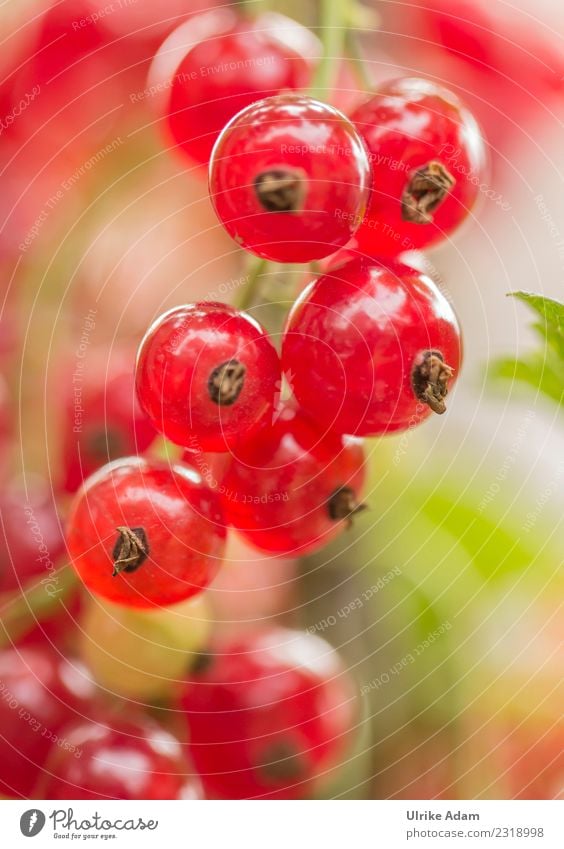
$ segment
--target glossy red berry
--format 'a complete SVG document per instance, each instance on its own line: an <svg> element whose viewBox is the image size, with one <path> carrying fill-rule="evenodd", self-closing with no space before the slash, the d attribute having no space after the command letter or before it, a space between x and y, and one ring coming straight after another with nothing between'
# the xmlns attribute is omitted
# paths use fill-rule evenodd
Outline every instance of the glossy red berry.
<svg viewBox="0 0 564 849"><path fill-rule="evenodd" d="M80 577L91 591L117 603L140 608L173 604L198 593L212 580L221 563L226 534L219 497L204 485L199 474L187 465L168 465L137 458L127 458L103 467L88 480L75 497L68 523L67 541L69 553Z"/></svg>
<svg viewBox="0 0 564 849"><path fill-rule="evenodd" d="M210 193L217 215L227 231L240 246L262 257L280 262L306 262L327 256L346 244L354 234L364 215L369 195L370 167L366 150L358 134L346 117L333 107L300 94L287 94L257 102L239 113L223 130L215 146L210 163Z"/></svg>
<svg viewBox="0 0 564 849"><path fill-rule="evenodd" d="M183 755L182 745L174 736L160 727L148 717L140 716L131 719L109 716L102 720L94 722L76 722L63 728L62 733L68 748L53 749L45 765L38 789L38 798L79 800L84 799L157 800L203 799L200 779L190 768Z"/></svg>
<svg viewBox="0 0 564 849"><path fill-rule="evenodd" d="M364 452L358 440L323 433L301 414L287 406L274 423L257 431L249 442L242 447L223 478L221 490L227 519L246 540L261 550L279 555L294 556L312 552L325 546L351 522L353 515L362 509L360 498L364 477Z"/></svg>
<svg viewBox="0 0 564 849"><path fill-rule="evenodd" d="M278 14L265 13L249 19L227 6L192 18L171 34L156 55L149 77L149 90L166 91L166 101L162 105L168 130L175 144L194 161L207 165L213 146L222 128L239 111L255 101L284 91L305 88L309 83L312 68L307 55L320 55L315 37L298 23Z"/></svg>
<svg viewBox="0 0 564 849"><path fill-rule="evenodd" d="M137 393L142 406L156 428L174 442L197 451L226 451L252 428L272 407L280 387L281 373L278 354L265 331L253 318L225 304L204 302L175 308L164 314L150 327L139 349L136 374Z"/></svg>
<svg viewBox="0 0 564 849"><path fill-rule="evenodd" d="M353 685L336 652L320 637L277 627L270 627L232 639L208 657L204 669L185 684L181 700L188 724L190 752L209 796L223 798L302 798L310 792L313 780L336 761L346 746L355 723L357 707Z"/></svg>
<svg viewBox="0 0 564 849"><path fill-rule="evenodd" d="M87 715L96 688L82 665L75 661L69 661L52 651L33 647L0 650L0 795L29 797L36 783L39 772L50 749L65 744L60 732L62 724Z"/></svg>
<svg viewBox="0 0 564 849"><path fill-rule="evenodd" d="M415 426L433 412L444 413L446 392L459 369L461 360L460 332L452 307L429 278L416 270L398 264L387 266L363 259L347 263L310 284L298 299L290 313L284 335L282 355L283 367L292 377L293 390L304 411L325 428L360 435L378 435Z"/></svg>
<svg viewBox="0 0 564 849"><path fill-rule="evenodd" d="M67 398L62 424L61 449L61 463L63 471L63 485L67 492L75 492L83 481L104 464L122 457L144 452L155 438L156 431L140 406L135 391L134 356L128 353L120 352L109 359L107 354L89 354L87 365L74 366L73 377L64 384L72 388Z"/></svg>
<svg viewBox="0 0 564 849"><path fill-rule="evenodd" d="M369 149L373 177L372 192L366 217L355 238L360 250L372 256L397 255L403 251L430 245L448 237L470 213L478 196L484 177L486 162L485 148L479 127L471 114L451 92L431 82L415 78L404 78L387 84L352 113L351 118Z"/></svg>
<svg viewBox="0 0 564 849"><path fill-rule="evenodd" d="M0 594L20 590L29 582L42 583L47 589L53 574L65 552L65 543L61 523L48 482L40 477L32 475L20 480L14 480L4 485L0 494L0 512L2 519L2 529L0 533Z"/></svg>

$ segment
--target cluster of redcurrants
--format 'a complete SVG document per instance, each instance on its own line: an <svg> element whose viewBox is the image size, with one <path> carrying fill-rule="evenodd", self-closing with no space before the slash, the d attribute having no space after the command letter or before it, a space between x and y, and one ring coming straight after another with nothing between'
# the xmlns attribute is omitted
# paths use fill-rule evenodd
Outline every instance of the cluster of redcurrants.
<svg viewBox="0 0 564 849"><path fill-rule="evenodd" d="M169 38L154 61L151 86L167 95L167 123L176 143L193 161L209 165L211 198L221 223L239 245L259 257L281 263L322 261L324 273L303 290L289 313L279 352L255 318L226 304L204 302L171 309L150 327L139 349L135 378L137 397L150 422L135 419L141 454L155 430L184 449L181 461L170 463L147 456L124 457L94 471L76 494L68 521L67 547L78 574L92 593L130 609L153 610L193 598L211 583L222 561L228 526L267 555L292 556L315 552L335 537L360 510L365 461L361 438L400 432L445 409L445 397L461 365L460 332L452 308L427 275L401 261L401 253L432 244L450 235L470 212L477 195L486 155L476 122L449 92L420 79L405 79L383 86L348 118L334 107L300 93L311 77L311 33L275 14L247 20L231 9L193 17ZM108 719L86 674L70 663L61 671L49 655L26 658L8 651L0 655L1 707L6 793L42 793L48 798L196 798L203 794L222 797L302 797L342 751L358 717L354 689L333 650L319 638L270 627L239 638L200 659L175 700L189 727L191 768L176 740L144 716ZM10 742L10 721L20 729L28 714L33 725L23 744ZM85 467L69 469L67 484L73 490ZM103 435L103 450L114 450L108 406L110 433ZM71 694L63 691L71 673L80 677ZM33 784L36 766L44 767L39 789ZM211 53L218 71L203 75ZM128 751L139 768L125 769ZM119 397L125 385L117 383L110 396ZM104 760L107 750L124 755Z"/></svg>
<svg viewBox="0 0 564 849"><path fill-rule="evenodd" d="M205 302L174 308L154 322L140 345L136 371L137 397L155 429L186 450L181 464L169 465L146 459L121 459L91 477L76 498L69 524L68 544L74 564L89 588L113 601L139 607L179 602L208 586L221 561L227 526L232 526L262 552L290 556L314 552L333 538L361 508L364 456L360 438L405 430L445 410L445 397L461 363L460 332L451 306L427 275L401 262L401 254L447 237L469 213L476 199L485 161L484 144L475 121L450 93L422 79L400 79L378 90L348 118L335 108L296 91L256 100L261 91L249 90L249 67L267 58L278 71L277 89L297 88L306 78L310 60L295 53L267 26L240 20L234 11L216 12L186 22L166 43L154 64L161 74L166 64L169 128L184 152L202 164L209 157L210 195L221 223L238 244L261 258L281 262L323 261L325 273L305 288L292 307L283 332L280 357L267 333L251 316L223 303ZM200 50L216 48L218 67L229 67L232 73L201 75ZM214 487L200 474L211 467L218 471ZM286 22L280 29L295 36L300 26ZM227 456L223 464L207 457L209 452ZM219 132L218 116L231 119ZM281 401L287 382L292 398Z"/></svg>

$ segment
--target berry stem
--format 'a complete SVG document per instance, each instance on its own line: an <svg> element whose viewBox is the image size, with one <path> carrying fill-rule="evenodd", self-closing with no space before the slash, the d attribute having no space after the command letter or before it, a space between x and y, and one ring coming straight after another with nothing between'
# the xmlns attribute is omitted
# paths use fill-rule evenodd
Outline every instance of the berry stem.
<svg viewBox="0 0 564 849"><path fill-rule="evenodd" d="M44 578L40 581L21 590L0 597L0 620L4 633L0 635L0 647L11 644L25 635L41 620L47 618L68 595L76 585L78 579L74 570L66 565L49 574L48 581Z"/></svg>
<svg viewBox="0 0 564 849"><path fill-rule="evenodd" d="M323 55L314 75L309 92L311 96L326 99L327 95L333 84L337 71L339 62L345 54L345 43L348 31L346 24L347 19L344 0L320 0L319 36L323 46ZM254 258L250 262L246 284L241 289L239 294L234 300L234 305L237 309L245 310L252 306L256 296L259 280L266 272L270 264L268 260L260 258ZM246 4L247 8L253 8L254 4L250 2Z"/></svg>
<svg viewBox="0 0 564 849"><path fill-rule="evenodd" d="M366 61L362 54L357 32L353 30L349 29L346 34L345 42L347 58L359 85L364 92L369 92L373 89L373 84L369 73L367 69Z"/></svg>
<svg viewBox="0 0 564 849"><path fill-rule="evenodd" d="M248 267L248 271L245 284L241 288L239 293L234 303L235 307L240 310L246 310L252 305L256 295L260 279L266 271L269 265L269 261L259 257L253 257L250 262Z"/></svg>
<svg viewBox="0 0 564 849"><path fill-rule="evenodd" d="M239 12L249 18L258 16L264 9L264 0L236 0L236 5Z"/></svg>
<svg viewBox="0 0 564 849"><path fill-rule="evenodd" d="M323 55L314 75L309 92L311 96L323 100L327 100L335 80L339 62L345 54L345 42L347 30L346 24L345 3L341 0L320 0L319 34L323 47Z"/></svg>
<svg viewBox="0 0 564 849"><path fill-rule="evenodd" d="M172 464L182 461L184 450L181 446L177 445L164 437L159 435L154 440L143 455L154 460L158 460Z"/></svg>

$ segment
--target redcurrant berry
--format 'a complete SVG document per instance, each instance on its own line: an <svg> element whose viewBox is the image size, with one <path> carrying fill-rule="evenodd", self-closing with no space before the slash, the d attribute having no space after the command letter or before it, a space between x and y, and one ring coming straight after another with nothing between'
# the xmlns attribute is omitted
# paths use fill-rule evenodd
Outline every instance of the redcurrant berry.
<svg viewBox="0 0 564 849"><path fill-rule="evenodd" d="M53 750L46 762L36 795L48 799L89 799L158 800L203 799L200 780L185 760L181 743L172 735L147 717L137 716L131 719L109 716L100 722L76 722L64 727L61 732L66 747Z"/></svg>
<svg viewBox="0 0 564 849"><path fill-rule="evenodd" d="M93 10L86 0L63 0L43 4L31 23L36 29L33 42L28 48L28 54L13 74L12 109L20 109L15 131L26 143L32 145L36 159L34 167L52 168L52 161L45 158L47 151L54 159L61 158L61 149L66 163L70 156L82 157L103 139L115 120L116 110L127 90L122 47L111 43L109 38L92 20L89 26L77 26L78 21L87 19Z"/></svg>
<svg viewBox="0 0 564 849"><path fill-rule="evenodd" d="M77 572L90 590L112 601L132 607L147 608L157 605L169 605L197 594L211 581L220 566L226 534L219 497L204 485L199 474L188 466L176 465L171 467L139 458L127 458L105 466L89 478L76 496L71 510L67 539L69 552Z"/></svg>
<svg viewBox="0 0 564 849"><path fill-rule="evenodd" d="M373 182L372 193L366 217L355 238L360 250L371 255L397 255L403 251L430 245L450 235L468 215L475 203L484 174L486 159L485 149L480 130L474 118L452 93L428 81L414 78L406 78L390 82L352 113L351 118L367 145L372 163Z"/></svg>
<svg viewBox="0 0 564 849"><path fill-rule="evenodd" d="M223 130L215 146L210 163L210 192L217 215L228 232L239 245L261 257L282 262L305 262L329 255L347 243L354 234L364 215L369 195L370 169L367 153L358 134L348 119L333 107L299 94L286 94L260 101L240 112Z"/></svg>
<svg viewBox="0 0 564 849"><path fill-rule="evenodd" d="M292 376L294 392L304 411L324 427L343 434L376 435L413 427L432 412L443 413L449 384L459 370L461 358L460 331L451 306L428 277L414 269L397 264L386 267L373 261L360 259L348 263L313 282L299 297L290 313L284 335L282 357L284 369Z"/></svg>
<svg viewBox="0 0 564 849"><path fill-rule="evenodd" d="M311 66L301 48L320 56L316 38L301 25L281 15L268 13L251 18L243 17L233 9L224 7L192 18L172 33L156 55L149 78L149 85L161 91L166 85L167 101L163 105L168 129L175 143L192 159L201 164L208 164L214 142L225 124L239 111L262 97L275 95L284 90L293 90L307 87L311 74Z"/></svg>
<svg viewBox="0 0 564 849"><path fill-rule="evenodd" d="M226 451L271 409L281 380L281 373L278 355L267 334L253 318L225 304L209 302L178 307L162 315L149 329L139 348L136 376L137 393L141 404L156 428L174 442L199 451Z"/></svg>
<svg viewBox="0 0 564 849"><path fill-rule="evenodd" d="M134 358L123 351L109 361L107 355L89 354L88 368L80 376L79 382L67 381L66 385L72 385L72 391L67 398L64 417L62 422L61 455L65 490L75 492L83 480L103 465L118 458L144 452L156 436L153 426L140 406L136 396L133 369ZM77 413L77 397L75 393L76 387L80 386L80 411Z"/></svg>
<svg viewBox="0 0 564 849"><path fill-rule="evenodd" d="M86 0L90 14L85 16L86 20L95 22L95 26L122 44L127 56L131 54L135 55L132 42L139 42L145 49L143 59L149 51L154 52L175 26L192 14L199 13L217 4L218 0L190 0L189 4L184 0L161 0L157 3L153 0L120 0L106 8L111 8L110 14L103 14L98 0Z"/></svg>
<svg viewBox="0 0 564 849"><path fill-rule="evenodd" d="M271 626L233 639L207 657L205 667L187 682L180 699L188 721L190 750L208 795L223 798L301 798L308 794L314 779L336 760L345 747L356 719L357 707L353 685L336 652L320 637Z"/></svg>
<svg viewBox="0 0 564 849"><path fill-rule="evenodd" d="M54 596L54 603L50 604L48 608L41 611L41 617L28 620L25 632L20 636L16 632L17 646L41 647L51 649L55 646L62 654L75 652L77 640L76 627L85 600L78 584L71 593L67 592ZM43 583L43 587L53 591L58 589L56 581L50 588L48 583Z"/></svg>
<svg viewBox="0 0 564 849"><path fill-rule="evenodd" d="M322 433L301 414L288 406L271 426L259 429L248 443L242 446L223 479L221 490L227 519L247 540L262 551L289 556L310 553L323 547L342 531L362 507L359 501L364 478L364 451L357 440Z"/></svg>
<svg viewBox="0 0 564 849"><path fill-rule="evenodd" d="M83 716L88 710L95 691L95 686L84 668L77 661L70 662L53 651L30 647L0 650L0 794L9 796L20 795L26 797L30 795L37 780L37 774L49 751L56 743L59 730L64 723Z"/></svg>
<svg viewBox="0 0 564 849"><path fill-rule="evenodd" d="M20 481L15 480L4 486L0 495L0 511L2 518L2 533L0 533L0 593L18 590L29 581L35 578L38 583L40 577L48 580L50 573L65 553L65 545L61 522L56 509L51 490L47 482L41 478L31 475Z"/></svg>

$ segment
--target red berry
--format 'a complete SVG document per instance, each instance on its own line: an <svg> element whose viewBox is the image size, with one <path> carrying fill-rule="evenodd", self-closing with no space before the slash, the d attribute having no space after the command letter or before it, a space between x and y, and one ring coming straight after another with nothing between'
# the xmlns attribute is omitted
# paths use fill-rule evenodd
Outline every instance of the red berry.
<svg viewBox="0 0 564 849"><path fill-rule="evenodd" d="M263 100L242 111L225 127L215 146L210 163L210 192L217 215L228 232L239 245L262 257L280 262L305 262L327 256L346 244L354 234L364 215L369 195L370 169L367 153L358 134L346 117L333 107L299 94L289 94Z"/></svg>
<svg viewBox="0 0 564 849"><path fill-rule="evenodd" d="M471 114L451 92L428 81L414 78L405 78L388 83L366 102L354 111L351 118L367 145L372 165L373 189L366 217L356 236L358 248L371 255L397 255L403 251L430 245L448 237L469 214L478 196L480 184L483 180L486 161L485 149L479 127Z"/></svg>
<svg viewBox="0 0 564 849"><path fill-rule="evenodd" d="M364 453L358 441L320 432L301 414L288 407L271 427L260 428L232 462L222 482L223 503L228 520L248 541L261 550L281 555L294 556L319 550L340 533L362 507L359 503L364 477Z"/></svg>
<svg viewBox="0 0 564 849"><path fill-rule="evenodd" d="M183 756L181 744L175 737L147 717L138 716L131 720L110 716L100 722L76 722L63 728L62 733L69 748L54 749L46 762L37 795L46 799L95 799L156 800L201 799L202 795L200 780L190 769Z"/></svg>
<svg viewBox="0 0 564 849"><path fill-rule="evenodd" d="M221 563L226 534L219 497L204 485L199 474L188 466L179 465L171 466L138 458L127 458L105 466L90 478L76 496L71 510L67 539L69 552L77 572L90 590L112 601L133 607L148 608L154 605L169 605L197 594L213 579Z"/></svg>
<svg viewBox="0 0 564 849"><path fill-rule="evenodd" d="M216 4L218 0L190 0L189 4L184 0L146 0L119 0L101 8L99 0L86 0L90 10L90 20L95 20L95 26L116 40L127 55L136 56L131 42L138 43L144 47L143 59L150 50L153 54L163 40L180 21L195 13L201 12ZM109 13L103 15L104 9L110 9Z"/></svg>
<svg viewBox="0 0 564 849"><path fill-rule="evenodd" d="M144 452L155 438L156 433L148 418L140 407L136 396L133 368L135 359L124 351L109 360L107 353L94 355L89 353L87 361L77 360L81 365L73 365L73 377L64 385L70 385L71 390L66 400L66 406L62 426L62 464L64 476L64 489L73 493L86 478L103 465L121 457Z"/></svg>
<svg viewBox="0 0 564 849"><path fill-rule="evenodd" d="M313 282L297 300L289 316L284 336L282 356L283 367L292 377L293 390L304 411L324 427L343 433L374 435L403 430L419 423L433 411L444 413L448 384L459 369L461 358L460 332L451 306L427 276L406 266L392 265L388 267L361 259L350 262Z"/></svg>
<svg viewBox="0 0 564 849"><path fill-rule="evenodd" d="M201 303L178 307L164 314L151 326L141 344L138 356L136 382L139 400L156 428L174 442L198 451L226 451L272 408L281 379L279 357L267 334L253 318L225 304L215 303Z"/></svg>
<svg viewBox="0 0 564 849"><path fill-rule="evenodd" d="M14 481L4 486L0 495L0 511L2 518L2 531L0 535L0 593L15 591L33 579L38 583L43 580L46 590L53 572L65 552L65 543L60 519L57 512L50 487L42 478L31 475L20 481Z"/></svg>
<svg viewBox="0 0 564 849"><path fill-rule="evenodd" d="M44 10L36 9L33 43L28 46L27 55L14 70L11 95L12 108L17 116L13 129L26 145L32 145L35 155L34 169L52 168L50 157L68 162L69 154L80 160L107 142L106 135L115 122L117 110L127 93L127 64L124 60L123 48L111 43L106 33L91 19L85 27L80 25L80 20L87 20L92 11L87 0L62 0L40 4Z"/></svg>
<svg viewBox="0 0 564 849"><path fill-rule="evenodd" d="M298 23L278 14L268 13L251 18L243 17L233 9L224 7L192 18L173 32L157 53L149 78L149 91L153 85L159 91L166 87L167 99L163 105L168 129L175 143L192 159L201 164L207 164L214 144L222 128L239 111L262 97L274 95L284 90L293 90L308 87L312 67L301 51L319 53L315 37Z"/></svg>
<svg viewBox="0 0 564 849"><path fill-rule="evenodd" d="M34 617L29 624L29 629L19 637L16 633L17 646L41 647L51 649L55 648L62 653L75 652L77 643L77 623L84 605L85 599L78 583L69 594L68 590L63 594L55 596L57 603L51 604L47 610L42 610L39 617ZM53 586L53 590L59 589L56 582Z"/></svg>
<svg viewBox="0 0 564 849"><path fill-rule="evenodd" d="M208 657L205 668L185 685L181 701L188 722L191 753L208 795L223 798L301 798L311 790L312 781L342 753L355 722L357 707L353 686L336 652L319 637L276 627L270 627L233 639Z"/></svg>
<svg viewBox="0 0 564 849"><path fill-rule="evenodd" d="M0 795L29 797L37 780L37 775L50 749L65 743L59 731L65 722L84 716L96 688L81 664L66 660L54 652L32 647L0 650Z"/></svg>

